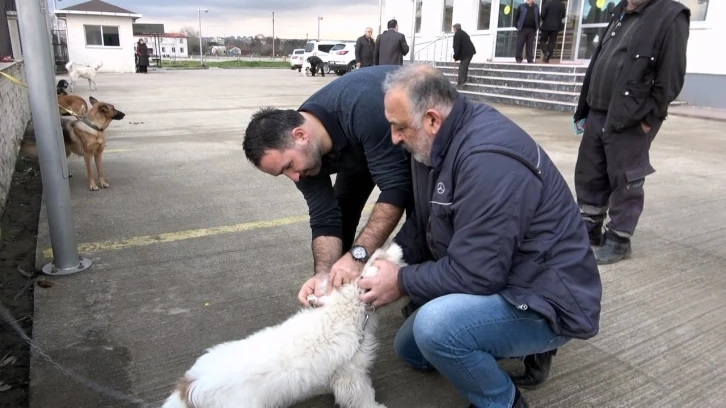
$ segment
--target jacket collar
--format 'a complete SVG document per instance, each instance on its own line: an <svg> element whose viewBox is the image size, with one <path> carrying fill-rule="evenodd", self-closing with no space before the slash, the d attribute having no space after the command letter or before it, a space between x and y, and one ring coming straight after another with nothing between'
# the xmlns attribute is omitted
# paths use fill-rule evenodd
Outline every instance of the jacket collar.
<svg viewBox="0 0 726 408"><path fill-rule="evenodd" d="M298 112L306 112L311 114L320 120L331 138L334 152L340 152L348 143L345 135L335 114L328 112L325 108L318 104L314 103L307 103L298 109Z"/></svg>
<svg viewBox="0 0 726 408"><path fill-rule="evenodd" d="M628 2L627 0L622 0L612 11L612 16L618 16L624 12L634 13L638 14L642 14L646 8L653 4L659 0L650 0L642 4L631 11L627 11L625 8Z"/></svg>
<svg viewBox="0 0 726 408"><path fill-rule="evenodd" d="M455 131L459 124L466 110L467 106L466 98L459 94L452 110L448 116L444 121L435 136L431 151L430 160L430 167L435 168L440 166L446 156L449 147L455 135Z"/></svg>

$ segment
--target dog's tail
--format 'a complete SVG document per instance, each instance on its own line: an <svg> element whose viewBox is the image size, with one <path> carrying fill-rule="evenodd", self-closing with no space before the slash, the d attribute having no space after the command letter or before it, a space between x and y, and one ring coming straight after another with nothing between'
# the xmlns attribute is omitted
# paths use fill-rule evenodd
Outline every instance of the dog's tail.
<svg viewBox="0 0 726 408"><path fill-rule="evenodd" d="M68 60L70 61L66 64L65 65L66 70L69 72L72 70L72 67L74 63L72 62L74 61Z"/></svg>
<svg viewBox="0 0 726 408"><path fill-rule="evenodd" d="M30 121L27 122L23 138L21 142L20 149L20 153L23 155L33 157L38 157L36 141L34 131L34 127L31 119Z"/></svg>
<svg viewBox="0 0 726 408"><path fill-rule="evenodd" d="M199 405L195 401L196 398L195 393L194 380L185 375L179 382L175 390L167 399L162 407L163 408L199 408Z"/></svg>

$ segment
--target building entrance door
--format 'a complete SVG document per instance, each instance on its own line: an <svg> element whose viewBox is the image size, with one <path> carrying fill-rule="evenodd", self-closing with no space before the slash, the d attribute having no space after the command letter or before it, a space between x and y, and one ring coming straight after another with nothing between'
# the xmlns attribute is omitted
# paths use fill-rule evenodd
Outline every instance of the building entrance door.
<svg viewBox="0 0 726 408"><path fill-rule="evenodd" d="M516 52L517 36L516 22L514 19L515 13L518 7L526 2L524 0L499 0L498 5L498 14L494 48L494 60L505 61L514 60ZM535 0L535 4L540 4L542 0ZM538 45L536 40L534 46ZM535 58L537 53L535 51Z"/></svg>

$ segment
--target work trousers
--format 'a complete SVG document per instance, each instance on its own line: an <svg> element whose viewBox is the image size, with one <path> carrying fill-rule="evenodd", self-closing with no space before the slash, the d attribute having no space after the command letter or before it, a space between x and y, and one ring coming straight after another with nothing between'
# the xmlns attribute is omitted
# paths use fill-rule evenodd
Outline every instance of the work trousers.
<svg viewBox="0 0 726 408"><path fill-rule="evenodd" d="M536 34L536 30L533 28L522 28L517 34L517 46L515 54L515 58L517 62L521 62L523 58L522 57L522 49L526 44L526 53L527 61L531 63L534 62L533 48Z"/></svg>
<svg viewBox="0 0 726 408"><path fill-rule="evenodd" d="M607 112L591 111L587 118L579 149L575 170L575 189L581 212L589 231L600 228L606 216L610 215L610 222L606 225L607 229L623 237L629 237L633 235L644 207L644 183L647 176L654 173L655 169L650 164L649 149L660 127L660 123L656 124L646 133L640 125L619 133L609 131L605 129Z"/></svg>

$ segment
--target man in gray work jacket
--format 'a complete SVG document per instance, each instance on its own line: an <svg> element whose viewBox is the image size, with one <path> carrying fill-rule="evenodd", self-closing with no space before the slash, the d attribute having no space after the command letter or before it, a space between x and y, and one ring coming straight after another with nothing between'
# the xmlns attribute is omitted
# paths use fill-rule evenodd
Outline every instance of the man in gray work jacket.
<svg viewBox="0 0 726 408"><path fill-rule="evenodd" d="M304 284L298 297L301 303L307 304L307 296L313 294L320 296L326 292L322 284L329 272L329 286L350 282L359 276L363 266L373 252L381 246L392 232L412 198L409 158L404 149L391 142L391 129L384 115L382 83L387 73L401 67L381 66L354 71L325 86L310 97L297 110L265 108L254 114L246 130L243 146L247 158L262 171L275 176L284 175L293 180L307 202L309 208L315 275ZM365 227L356 239L355 234L362 211L375 185L379 188L380 194ZM331 181L331 174L336 174L335 185Z"/></svg>
<svg viewBox="0 0 726 408"><path fill-rule="evenodd" d="M394 143L403 143L415 159L413 172L414 208L394 240L403 247L406 266L402 268L388 261L376 261L377 275L359 280L359 287L370 290L361 296L361 301L379 307L406 295L412 300L415 309L399 330L393 345L397 356L412 367L423 370L437 369L474 407L527 408L527 404L510 377L498 367L496 359L524 357L528 374L534 367L541 376L515 378L514 383L522 386L539 384L547 376L550 354L573 338L588 339L598 334L602 291L600 277L578 207L564 179L544 150L522 129L491 106L467 101L438 69L426 64L412 64L392 73L386 82L385 115L391 124Z"/></svg>
<svg viewBox="0 0 726 408"><path fill-rule="evenodd" d="M613 17L592 58L584 80L574 120L584 130L575 169L575 188L578 202L589 232L591 245L595 247L595 256L599 264L611 264L631 256L631 240L644 207L644 183L647 176L655 172L650 162L649 152L650 146L667 115L668 106L680 93L684 83L690 11L681 3L670 0L622 0L613 10ZM608 214L610 218L603 235L603 222Z"/></svg>

